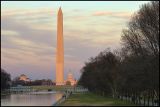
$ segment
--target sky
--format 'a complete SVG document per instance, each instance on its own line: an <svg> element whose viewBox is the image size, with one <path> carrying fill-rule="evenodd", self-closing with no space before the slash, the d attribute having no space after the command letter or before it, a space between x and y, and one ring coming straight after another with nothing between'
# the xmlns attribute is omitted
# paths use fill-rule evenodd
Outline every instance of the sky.
<svg viewBox="0 0 160 107"><path fill-rule="evenodd" d="M141 5L149 1L2 1L1 4L1 67L9 73L11 74L12 79L22 74L26 74L29 78L33 80L38 79L48 79L55 80L55 59L57 27L57 13L60 6L63 12L64 42L64 76L66 80L67 75L70 71L77 80L81 74L80 70L91 57L95 57L102 51L108 48L112 50L119 49L121 46L121 38L122 30L126 28L127 24L130 20L132 15L138 10Z"/></svg>

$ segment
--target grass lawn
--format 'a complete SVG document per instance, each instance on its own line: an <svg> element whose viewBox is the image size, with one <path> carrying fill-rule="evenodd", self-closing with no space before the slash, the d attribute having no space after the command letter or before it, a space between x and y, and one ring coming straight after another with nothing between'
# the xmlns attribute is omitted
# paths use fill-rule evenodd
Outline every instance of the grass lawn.
<svg viewBox="0 0 160 107"><path fill-rule="evenodd" d="M66 88L72 87L70 86L31 86L32 88L40 91L42 90L46 90L51 89L57 91L61 91L65 89Z"/></svg>
<svg viewBox="0 0 160 107"><path fill-rule="evenodd" d="M101 96L91 93L87 92L89 93L84 94L78 93L80 94L76 93L78 94L73 94L64 102L59 106L135 106L135 105L129 102L123 101L119 99L115 99L111 98L107 97L109 98Z"/></svg>

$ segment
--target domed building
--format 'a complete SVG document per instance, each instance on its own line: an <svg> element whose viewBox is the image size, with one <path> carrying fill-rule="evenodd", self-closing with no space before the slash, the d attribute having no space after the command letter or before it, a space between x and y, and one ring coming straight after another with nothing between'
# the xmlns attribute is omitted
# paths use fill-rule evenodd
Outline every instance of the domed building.
<svg viewBox="0 0 160 107"><path fill-rule="evenodd" d="M65 82L65 85L69 85L73 86L76 85L77 81L73 78L73 76L71 72L69 72L67 78L67 80L63 82Z"/></svg>
<svg viewBox="0 0 160 107"><path fill-rule="evenodd" d="M19 80L23 80L23 81L27 82L31 81L26 75L22 74L21 76L20 74Z"/></svg>

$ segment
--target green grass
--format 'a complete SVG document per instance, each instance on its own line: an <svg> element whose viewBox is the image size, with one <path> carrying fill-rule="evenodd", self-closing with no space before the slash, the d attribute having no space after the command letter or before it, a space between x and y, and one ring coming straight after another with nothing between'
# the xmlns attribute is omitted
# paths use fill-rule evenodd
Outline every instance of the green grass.
<svg viewBox="0 0 160 107"><path fill-rule="evenodd" d="M33 89L41 91L42 90L46 90L51 89L57 91L62 91L66 88L72 87L70 86L31 86Z"/></svg>
<svg viewBox="0 0 160 107"><path fill-rule="evenodd" d="M78 93L80 94L76 93L78 94L73 94L64 102L59 106L133 106L135 105L129 102L123 101L119 99L114 99L109 97L105 97L101 96L91 93L90 94L89 92L84 94Z"/></svg>

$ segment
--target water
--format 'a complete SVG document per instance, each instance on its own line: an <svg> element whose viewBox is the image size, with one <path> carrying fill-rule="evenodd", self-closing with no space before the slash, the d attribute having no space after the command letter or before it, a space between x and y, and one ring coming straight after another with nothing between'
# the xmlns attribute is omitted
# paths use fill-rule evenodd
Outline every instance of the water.
<svg viewBox="0 0 160 107"><path fill-rule="evenodd" d="M52 105L58 100L62 97L62 93L56 92L31 92L33 93L30 93L26 94L28 93L17 94L13 94L5 96L1 96L1 106L50 106Z"/></svg>

